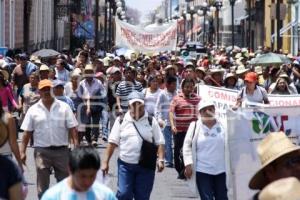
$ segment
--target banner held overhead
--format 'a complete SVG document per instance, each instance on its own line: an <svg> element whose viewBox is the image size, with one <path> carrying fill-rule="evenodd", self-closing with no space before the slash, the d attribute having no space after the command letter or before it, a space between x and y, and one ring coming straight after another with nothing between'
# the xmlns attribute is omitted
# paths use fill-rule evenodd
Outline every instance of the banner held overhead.
<svg viewBox="0 0 300 200"><path fill-rule="evenodd" d="M143 52L147 52L170 51L176 49L177 35L177 23L173 22L154 27L150 31L149 29L145 30L144 28L132 25L124 22L116 18L116 45L120 47L128 48L136 51Z"/></svg>

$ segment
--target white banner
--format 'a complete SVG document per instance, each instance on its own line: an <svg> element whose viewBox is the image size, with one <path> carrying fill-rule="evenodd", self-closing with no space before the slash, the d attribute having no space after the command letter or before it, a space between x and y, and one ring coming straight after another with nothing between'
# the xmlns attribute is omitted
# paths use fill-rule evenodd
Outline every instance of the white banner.
<svg viewBox="0 0 300 200"><path fill-rule="evenodd" d="M224 88L213 87L204 85L199 85L198 90L198 94L203 99L211 99L215 104L219 119L227 130L226 139L226 159L227 181L229 200L246 200L251 198L257 191L251 191L248 187L249 180L260 167L261 166L256 149L259 142L270 132L282 130L283 131L298 144L299 143L300 123L299 124L300 116L300 95L268 95L270 105L266 107L247 109L240 109L235 112L228 108L234 106L236 102L238 91Z"/></svg>
<svg viewBox="0 0 300 200"><path fill-rule="evenodd" d="M284 108L274 107L268 107L266 108L242 109L236 112L228 110L227 115L226 154L225 152L226 158L227 183L229 199L236 200L245 200L250 199L257 191L249 190L248 185L251 178L261 166L260 160L257 153L257 146L262 139L270 132L279 131L284 131L288 137L292 139L297 144L299 144L300 122L299 124L300 116L300 107L288 107Z"/></svg>
<svg viewBox="0 0 300 200"><path fill-rule="evenodd" d="M115 23L116 21L116 46L127 48L140 52L149 52L170 51L176 49L177 37L177 23L173 22L166 24L150 27L146 29L126 23L116 18Z"/></svg>

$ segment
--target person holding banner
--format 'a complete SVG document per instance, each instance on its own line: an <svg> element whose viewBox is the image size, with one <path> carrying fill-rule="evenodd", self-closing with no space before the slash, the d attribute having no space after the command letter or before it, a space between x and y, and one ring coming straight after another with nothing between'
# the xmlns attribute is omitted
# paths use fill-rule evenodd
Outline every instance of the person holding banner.
<svg viewBox="0 0 300 200"><path fill-rule="evenodd" d="M235 107L233 107L233 109L237 109L239 107L250 107L255 105L256 104L269 104L268 96L267 95L267 91L262 87L258 86L257 81L258 83L258 78L256 73L254 72L248 72L245 77L245 85L241 90L238 95L237 100Z"/></svg>
<svg viewBox="0 0 300 200"><path fill-rule="evenodd" d="M200 118L195 122L191 123L188 129L186 137L184 141L183 150L183 156L185 167L185 175L192 183L192 185L197 187L201 200L227 200L226 176L225 171L225 141L224 137L225 133L225 129L215 117L215 107L213 102L209 100L203 100L199 103L198 110L199 108Z"/></svg>

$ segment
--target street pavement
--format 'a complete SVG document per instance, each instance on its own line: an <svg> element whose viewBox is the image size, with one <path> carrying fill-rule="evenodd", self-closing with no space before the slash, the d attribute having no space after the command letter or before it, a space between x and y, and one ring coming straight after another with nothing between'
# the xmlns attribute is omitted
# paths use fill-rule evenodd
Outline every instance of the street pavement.
<svg viewBox="0 0 300 200"><path fill-rule="evenodd" d="M161 173L156 173L154 187L151 196L151 200L159 200L157 199L166 200L187 200L196 199L190 192L187 182L182 180L177 180L177 174L174 168L167 168ZM27 167L25 167L25 178L28 183L28 193L27 200L33 200L37 199L36 184L36 177L34 160L33 155L33 148L29 147L27 149ZM118 152L115 152L110 162L110 169L109 174L108 185L115 193L117 190L117 158ZM106 145L104 142L100 142L102 143L97 149L102 157ZM50 185L54 185L56 183L53 173L51 176Z"/></svg>

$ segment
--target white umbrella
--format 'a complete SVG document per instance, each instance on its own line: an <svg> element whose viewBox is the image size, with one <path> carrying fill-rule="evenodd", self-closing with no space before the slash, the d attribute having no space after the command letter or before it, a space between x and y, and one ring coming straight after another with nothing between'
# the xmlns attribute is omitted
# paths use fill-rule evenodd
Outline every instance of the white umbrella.
<svg viewBox="0 0 300 200"><path fill-rule="evenodd" d="M44 58L56 56L62 54L52 49L41 49L41 50L34 52L32 55L42 58Z"/></svg>

